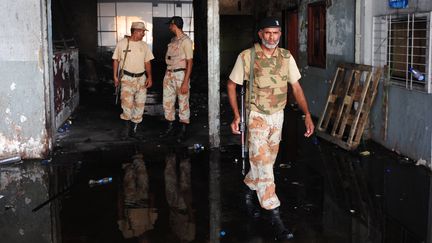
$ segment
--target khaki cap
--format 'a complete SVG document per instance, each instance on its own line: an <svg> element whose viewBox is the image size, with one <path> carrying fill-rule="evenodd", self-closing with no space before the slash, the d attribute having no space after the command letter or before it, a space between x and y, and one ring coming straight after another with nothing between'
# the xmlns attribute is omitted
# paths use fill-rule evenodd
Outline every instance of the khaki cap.
<svg viewBox="0 0 432 243"><path fill-rule="evenodd" d="M147 30L144 23L142 22L132 22L131 28L136 29L141 29L147 31Z"/></svg>

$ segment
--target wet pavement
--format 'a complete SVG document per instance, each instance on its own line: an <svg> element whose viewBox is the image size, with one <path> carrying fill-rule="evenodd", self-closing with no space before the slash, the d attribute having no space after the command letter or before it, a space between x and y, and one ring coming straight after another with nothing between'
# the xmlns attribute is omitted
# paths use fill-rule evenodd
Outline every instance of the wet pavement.
<svg viewBox="0 0 432 243"><path fill-rule="evenodd" d="M223 103L221 121L222 145L220 149L209 150L207 143L207 116L205 95L196 95L191 106L193 117L188 139L179 144L171 138L158 138L165 125L159 116L146 115L140 133L142 140L121 140L119 135L122 125L118 118L119 108L110 103L110 97L93 100L92 95L83 97L79 109L72 118L69 129L59 134L54 152L48 160L35 160L22 163L0 166L0 242L61 242L66 243L105 242L274 242L273 230L264 211L258 220L253 220L249 217L243 200L240 149L237 139L229 135L230 112ZM275 166L276 191L282 203L281 210L283 222L294 232L295 238L287 242L310 243L347 243L351 242L390 243L415 243L426 242L430 230L431 176L428 170L374 143L363 143L356 152L348 152L316 137L307 139L302 136L302 120L298 112L290 110L285 119L298 128L287 131L282 151ZM195 143L204 145L204 150L190 148ZM90 181L104 178L113 178L91 185ZM367 150L369 155L360 155Z"/></svg>

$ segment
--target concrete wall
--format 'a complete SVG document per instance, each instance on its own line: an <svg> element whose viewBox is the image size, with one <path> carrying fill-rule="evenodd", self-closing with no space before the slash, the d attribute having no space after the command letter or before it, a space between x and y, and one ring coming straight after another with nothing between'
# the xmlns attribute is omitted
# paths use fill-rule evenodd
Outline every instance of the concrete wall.
<svg viewBox="0 0 432 243"><path fill-rule="evenodd" d="M49 6L47 9L45 1L36 0L18 1L0 0L0 14L2 18L0 25L1 32L0 39L0 83L2 87L0 91L0 157L7 157L14 154L19 154L24 158L36 158L43 157L48 151L51 146L51 135L47 128L52 122L50 101L51 89L49 81L50 72L48 62L52 62L49 56L48 36Z"/></svg>
<svg viewBox="0 0 432 243"><path fill-rule="evenodd" d="M342 0L334 2L327 8L326 17L327 24L326 36L327 42L326 69L308 66L307 61L307 4L317 1L302 1L299 7L299 59L297 63L301 71L302 76L301 83L304 89L310 108L311 112L315 117L319 117L323 110L327 99L330 82L333 78L337 65L344 62L354 62L354 57L355 9L355 0Z"/></svg>
<svg viewBox="0 0 432 243"><path fill-rule="evenodd" d="M384 118L382 114L383 98L382 84L379 88L377 99L370 116L372 127L372 138L376 141L388 148L407 156L415 160L421 159L426 160L429 167L431 166L432 154L432 114L431 110L432 102L432 94L428 94L416 91L412 91L402 88L394 86L390 86L388 93L389 98L388 103L388 123L387 138L383 138L382 133L382 127L384 122ZM362 61L366 64L372 63L372 17L382 15L401 13L425 12L432 11L432 1L428 0L409 1L409 8L400 10L390 9L387 4L388 1L369 1L363 0L363 6L362 23L364 24L362 32L363 39L362 40Z"/></svg>

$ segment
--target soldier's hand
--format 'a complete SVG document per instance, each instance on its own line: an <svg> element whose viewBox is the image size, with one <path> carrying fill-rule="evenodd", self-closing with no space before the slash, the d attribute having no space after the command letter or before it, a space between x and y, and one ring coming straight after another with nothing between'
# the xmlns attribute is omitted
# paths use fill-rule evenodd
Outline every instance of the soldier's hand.
<svg viewBox="0 0 432 243"><path fill-rule="evenodd" d="M230 126L231 126L232 133L235 134L241 134L240 130L239 129L240 118L239 117L235 117L237 118L234 118Z"/></svg>
<svg viewBox="0 0 432 243"><path fill-rule="evenodd" d="M309 114L305 116L305 122L306 132L304 134L305 137L309 137L313 134L314 130L314 125L310 114Z"/></svg>
<svg viewBox="0 0 432 243"><path fill-rule="evenodd" d="M150 88L152 85L152 78L147 78L145 84L145 88Z"/></svg>
<svg viewBox="0 0 432 243"><path fill-rule="evenodd" d="M114 77L114 84L116 88L119 84L119 81L117 77Z"/></svg>
<svg viewBox="0 0 432 243"><path fill-rule="evenodd" d="M189 86L188 84L183 82L180 88L180 92L183 94L187 94L189 91Z"/></svg>

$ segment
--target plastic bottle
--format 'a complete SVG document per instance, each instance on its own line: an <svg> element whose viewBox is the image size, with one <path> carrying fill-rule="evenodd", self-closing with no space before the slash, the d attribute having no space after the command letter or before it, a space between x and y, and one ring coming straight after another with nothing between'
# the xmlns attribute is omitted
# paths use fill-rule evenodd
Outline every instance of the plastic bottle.
<svg viewBox="0 0 432 243"><path fill-rule="evenodd" d="M411 72L413 77L418 80L421 81L423 81L425 78L423 74L418 70L411 67L409 67L409 71Z"/></svg>
<svg viewBox="0 0 432 243"><path fill-rule="evenodd" d="M407 8L408 4L408 0L389 0L389 7L392 8L399 9L403 8Z"/></svg>
<svg viewBox="0 0 432 243"><path fill-rule="evenodd" d="M89 180L89 185L91 186L98 185L102 185L107 184L112 182L112 177L107 177L97 180Z"/></svg>
<svg viewBox="0 0 432 243"><path fill-rule="evenodd" d="M193 145L188 147L188 149L193 150L197 152L204 150L204 146L200 144L196 143L197 144L193 144Z"/></svg>
<svg viewBox="0 0 432 243"><path fill-rule="evenodd" d="M21 161L21 157L18 155L19 156L9 157L11 158L0 159L0 164L7 164L16 163Z"/></svg>

